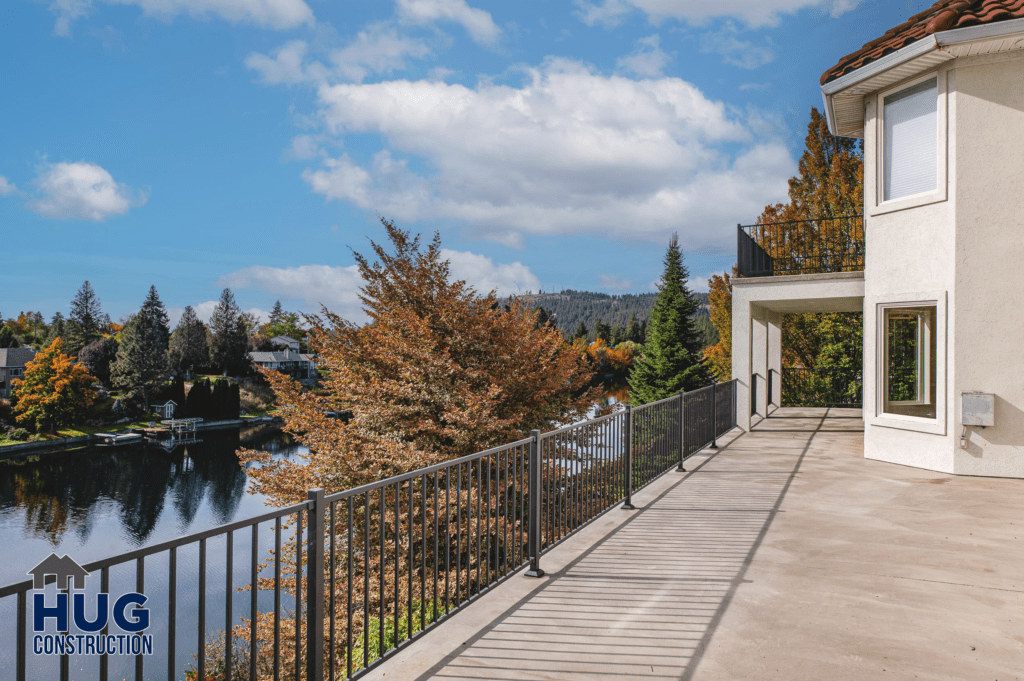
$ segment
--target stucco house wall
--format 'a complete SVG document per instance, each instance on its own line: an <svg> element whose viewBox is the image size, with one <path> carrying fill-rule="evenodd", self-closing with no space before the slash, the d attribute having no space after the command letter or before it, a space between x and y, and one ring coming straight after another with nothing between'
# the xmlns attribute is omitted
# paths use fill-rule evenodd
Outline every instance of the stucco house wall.
<svg viewBox="0 0 1024 681"><path fill-rule="evenodd" d="M952 361L955 342L954 332L956 240L956 208L955 175L946 171L945 193L925 204L910 205L894 210L880 204L878 151L880 92L865 97L865 178L866 254L864 316L863 408L865 424L864 447L866 458L952 473L954 438L951 416L955 403L952 397L955 380ZM946 322L937 332L938 345L937 390L944 404L934 426L883 416L877 400L880 364L878 316L880 304L937 299L940 317ZM944 144L947 168L956 168L955 138L958 121L956 106L956 75L948 65L935 73L945 88L945 96L940 99L939 106L946 119Z"/></svg>
<svg viewBox="0 0 1024 681"><path fill-rule="evenodd" d="M1024 54L1018 52L1005 55L959 59L956 64L958 126L955 137L957 164L953 167L956 191L956 270L953 287L957 305L952 316L954 330L955 400L953 404L954 472L961 474L1024 477ZM960 447L960 392L973 390L995 393L995 427L971 429L965 450Z"/></svg>

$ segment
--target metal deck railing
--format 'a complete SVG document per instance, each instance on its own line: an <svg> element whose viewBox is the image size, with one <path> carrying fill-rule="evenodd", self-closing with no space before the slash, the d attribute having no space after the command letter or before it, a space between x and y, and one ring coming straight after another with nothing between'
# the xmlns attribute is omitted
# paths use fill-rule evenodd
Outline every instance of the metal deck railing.
<svg viewBox="0 0 1024 681"><path fill-rule="evenodd" d="M152 616L152 655L35 654L36 634L29 636L28 625L36 617L32 579L0 587L0 606L13 605L8 632L0 622L0 640L8 641L2 678L26 679L121 678L147 679L316 681L358 678L522 568L531 576L542 575L541 556L613 507L632 508L632 494L672 469L683 470L684 461L736 426L736 381L729 381L547 432L533 431L529 438L331 495L313 489L302 503L84 565L88 573L99 573L99 585L91 579L85 594L117 593L117 584L147 596ZM64 633L72 637L89 632L69 623ZM45 590L46 608L56 597L53 588ZM223 592L210 582L211 575L223 581Z"/></svg>
<svg viewBox="0 0 1024 681"><path fill-rule="evenodd" d="M756 277L801 274L863 271L865 267L865 237L863 216L857 215L831 218L738 226L737 265L739 276Z"/></svg>

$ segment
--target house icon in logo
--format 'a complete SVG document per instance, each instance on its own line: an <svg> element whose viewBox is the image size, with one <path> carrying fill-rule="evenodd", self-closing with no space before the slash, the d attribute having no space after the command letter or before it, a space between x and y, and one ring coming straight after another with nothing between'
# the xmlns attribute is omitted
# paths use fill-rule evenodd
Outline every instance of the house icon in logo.
<svg viewBox="0 0 1024 681"><path fill-rule="evenodd" d="M85 577L91 574L68 556L59 557L54 553L52 553L26 574L33 576L33 589L43 589L46 583L56 581L58 589L70 589L72 580L74 589L85 589ZM52 575L53 579L46 579Z"/></svg>

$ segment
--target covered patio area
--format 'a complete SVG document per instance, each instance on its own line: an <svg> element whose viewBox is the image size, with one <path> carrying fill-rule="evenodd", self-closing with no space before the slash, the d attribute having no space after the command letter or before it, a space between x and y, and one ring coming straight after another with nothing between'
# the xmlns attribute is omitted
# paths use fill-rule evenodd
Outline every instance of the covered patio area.
<svg viewBox="0 0 1024 681"><path fill-rule="evenodd" d="M1024 679L1024 481L950 476L868 460L862 454L863 426L859 410L780 409L743 434L739 429L687 462L688 473L670 472L634 496L635 511L613 509L543 557L544 578L512 577L364 677L378 679L821 679L913 678L917 679Z"/></svg>

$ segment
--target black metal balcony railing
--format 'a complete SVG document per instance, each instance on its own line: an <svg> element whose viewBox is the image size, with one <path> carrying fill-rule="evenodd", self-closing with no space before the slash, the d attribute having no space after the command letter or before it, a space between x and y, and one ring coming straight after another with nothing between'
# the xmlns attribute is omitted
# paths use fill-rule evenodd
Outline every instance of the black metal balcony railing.
<svg viewBox="0 0 1024 681"><path fill-rule="evenodd" d="M863 217L859 215L833 218L738 226L738 274L744 277L863 271L865 266L865 238Z"/></svg>
<svg viewBox="0 0 1024 681"><path fill-rule="evenodd" d="M858 408L862 407L862 378L859 371L854 374L828 369L814 369L795 367L784 367L782 371L782 407L835 407Z"/></svg>
<svg viewBox="0 0 1024 681"><path fill-rule="evenodd" d="M729 381L544 433L533 431L530 438L334 494L313 490L299 504L82 566L91 574L86 595L135 591L146 594L153 611L153 655L35 655L28 625L36 619L32 579L0 587L0 677L13 680L82 678L180 679L182 670L189 681L319 681L357 678L521 568L528 567L527 575L539 577L541 555L621 502L630 509L633 493L672 469L683 470L684 461L736 426L737 383ZM180 662L182 652L190 654L193 664ZM78 619L67 634L77 637ZM50 588L46 602L56 599Z"/></svg>

